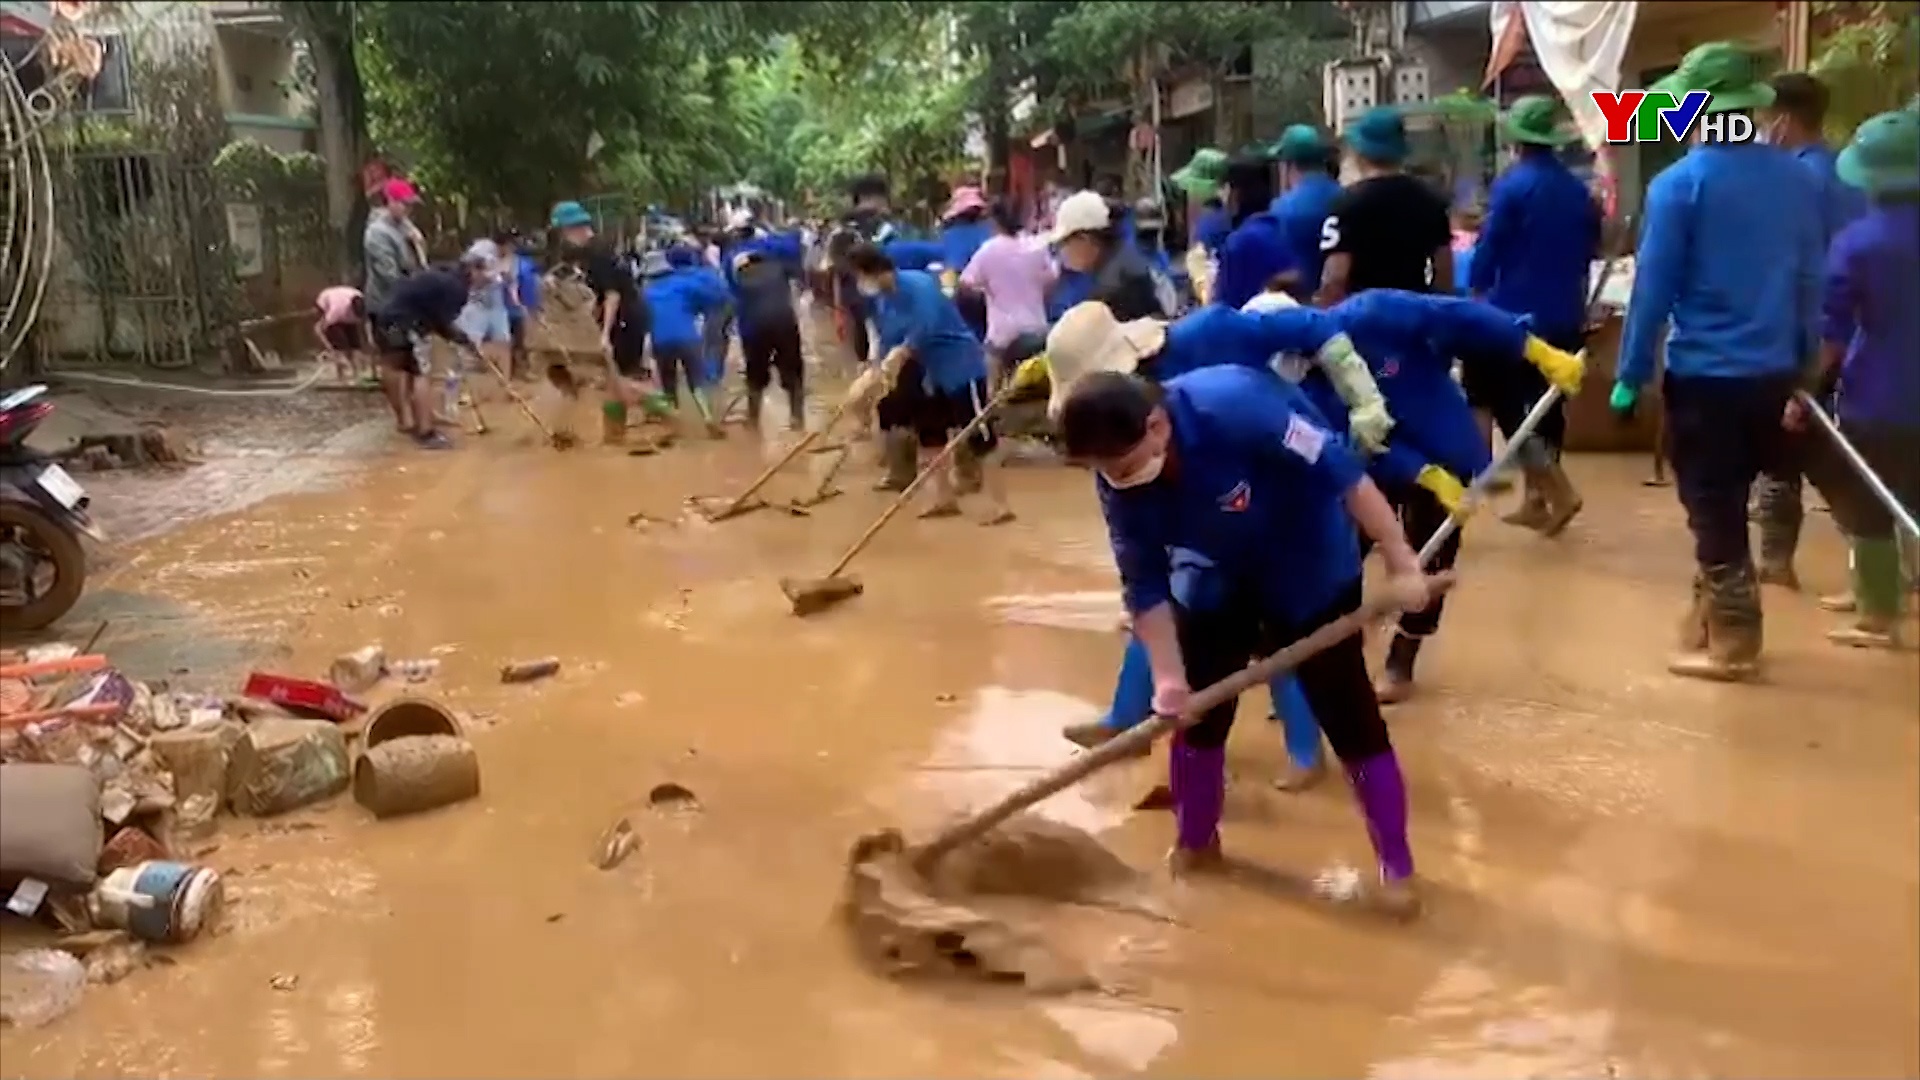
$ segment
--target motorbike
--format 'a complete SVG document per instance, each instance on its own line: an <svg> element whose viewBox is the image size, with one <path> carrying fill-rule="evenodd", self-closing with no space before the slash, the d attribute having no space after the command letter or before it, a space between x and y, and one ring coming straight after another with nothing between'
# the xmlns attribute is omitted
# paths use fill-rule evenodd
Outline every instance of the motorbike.
<svg viewBox="0 0 1920 1080"><path fill-rule="evenodd" d="M55 408L44 385L30 385L0 397L0 631L32 631L46 627L65 615L81 597L87 573L87 558L81 536L103 543L107 539L88 514L90 500L84 488L54 460L24 444L27 437Z"/></svg>

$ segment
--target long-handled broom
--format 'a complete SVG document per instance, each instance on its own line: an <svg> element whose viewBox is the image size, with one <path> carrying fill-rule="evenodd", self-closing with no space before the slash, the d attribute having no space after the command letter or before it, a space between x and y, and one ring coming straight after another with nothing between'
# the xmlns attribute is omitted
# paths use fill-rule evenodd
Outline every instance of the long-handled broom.
<svg viewBox="0 0 1920 1080"><path fill-rule="evenodd" d="M765 505L753 498L776 475L825 435L857 401L850 398L838 404L820 428L808 432L723 507L716 511L702 514L711 522L720 522Z"/></svg>
<svg viewBox="0 0 1920 1080"><path fill-rule="evenodd" d="M947 442L932 460L847 549L825 574L816 578L782 578L779 585L791 604L794 615L803 617L823 611L862 593L864 587L857 577L841 576L846 568L875 537L911 500L921 487L948 464L960 446L983 426L1012 392L1010 385L996 394L975 417Z"/></svg>

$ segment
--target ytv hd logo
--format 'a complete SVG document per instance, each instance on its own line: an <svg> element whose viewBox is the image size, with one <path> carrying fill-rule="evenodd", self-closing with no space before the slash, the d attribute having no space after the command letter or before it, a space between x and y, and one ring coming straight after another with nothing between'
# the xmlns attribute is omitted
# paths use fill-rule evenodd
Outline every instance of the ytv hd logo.
<svg viewBox="0 0 1920 1080"><path fill-rule="evenodd" d="M1694 90L1677 99L1669 91L1626 90L1618 92L1594 91L1591 96L1606 121L1606 141L1613 144L1659 142L1663 129L1676 141L1685 142L1695 127L1699 128L1703 141L1714 143L1746 143L1754 140L1756 133L1752 118L1739 112L1705 113L1712 96L1708 90Z"/></svg>

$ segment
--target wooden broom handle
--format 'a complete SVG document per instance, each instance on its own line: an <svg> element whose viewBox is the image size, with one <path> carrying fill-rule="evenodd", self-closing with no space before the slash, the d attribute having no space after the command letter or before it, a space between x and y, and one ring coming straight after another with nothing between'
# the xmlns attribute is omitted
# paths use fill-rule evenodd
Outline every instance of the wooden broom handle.
<svg viewBox="0 0 1920 1080"><path fill-rule="evenodd" d="M831 429L852 404L852 400L843 400L829 416L821 428L808 432L777 460L768 467L724 508L716 513L714 517L726 517L737 510L791 462Z"/></svg>
<svg viewBox="0 0 1920 1080"><path fill-rule="evenodd" d="M960 445L969 438L987 421L1014 388L1010 386L1000 391L974 416L972 420L947 442L935 457L849 547L826 573L825 578L837 577L936 472L945 467Z"/></svg>

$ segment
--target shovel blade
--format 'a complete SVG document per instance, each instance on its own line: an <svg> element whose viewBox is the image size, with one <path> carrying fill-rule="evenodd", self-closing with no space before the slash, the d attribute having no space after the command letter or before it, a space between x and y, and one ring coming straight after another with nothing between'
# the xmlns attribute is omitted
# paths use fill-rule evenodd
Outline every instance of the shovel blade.
<svg viewBox="0 0 1920 1080"><path fill-rule="evenodd" d="M864 587L856 577L832 577L830 578L808 579L783 578L780 583L783 592L789 600L794 614L800 618L816 614L863 593Z"/></svg>

